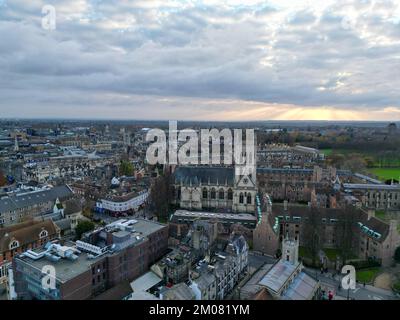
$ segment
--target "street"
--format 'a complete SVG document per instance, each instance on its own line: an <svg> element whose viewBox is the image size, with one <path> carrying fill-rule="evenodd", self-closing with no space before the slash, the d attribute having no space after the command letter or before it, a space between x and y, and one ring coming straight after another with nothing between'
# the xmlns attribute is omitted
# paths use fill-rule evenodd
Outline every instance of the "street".
<svg viewBox="0 0 400 320"><path fill-rule="evenodd" d="M127 218L133 219L136 218L141 218L148 219L152 218L153 214L150 213L148 209L147 211L145 207L144 209L140 209L139 211L135 212L135 214L131 216L123 217L113 217L106 213L99 213L97 212L93 213L93 218L95 219L99 219L103 220L106 224L108 224L120 219Z"/></svg>

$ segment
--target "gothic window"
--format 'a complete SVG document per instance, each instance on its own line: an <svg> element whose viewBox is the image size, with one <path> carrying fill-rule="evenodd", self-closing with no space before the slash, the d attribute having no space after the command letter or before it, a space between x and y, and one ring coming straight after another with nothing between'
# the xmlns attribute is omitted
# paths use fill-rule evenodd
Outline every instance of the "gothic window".
<svg viewBox="0 0 400 320"><path fill-rule="evenodd" d="M221 189L219 191L219 199L223 200L224 198L224 191L225 190Z"/></svg>
<svg viewBox="0 0 400 320"><path fill-rule="evenodd" d="M247 198L247 204L251 204L252 199L250 198L252 198L250 193L249 195L248 193Z"/></svg>
<svg viewBox="0 0 400 320"><path fill-rule="evenodd" d="M212 188L211 193L211 199L216 199L216 192L214 188Z"/></svg>
<svg viewBox="0 0 400 320"><path fill-rule="evenodd" d="M202 195L203 199L207 199L208 197L208 193L206 188L203 188Z"/></svg>
<svg viewBox="0 0 400 320"><path fill-rule="evenodd" d="M239 198L239 203L243 204L244 202L244 197L243 193L240 193Z"/></svg>
<svg viewBox="0 0 400 320"><path fill-rule="evenodd" d="M232 200L233 198L233 193L232 189L229 189L228 192L228 200Z"/></svg>

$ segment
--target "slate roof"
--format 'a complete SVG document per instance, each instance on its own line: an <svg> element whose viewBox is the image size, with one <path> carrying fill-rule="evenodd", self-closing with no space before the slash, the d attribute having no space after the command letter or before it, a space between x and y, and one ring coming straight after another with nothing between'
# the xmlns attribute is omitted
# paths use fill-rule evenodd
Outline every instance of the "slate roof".
<svg viewBox="0 0 400 320"><path fill-rule="evenodd" d="M191 181L192 185L199 185L201 181L201 184L208 184L209 180L211 185L216 185L217 183L223 186L226 182L228 186L234 186L234 181L235 173L233 167L208 167L186 166L176 168L174 174L175 182L184 185L189 185Z"/></svg>
<svg viewBox="0 0 400 320"><path fill-rule="evenodd" d="M66 201L65 206L64 214L66 215L76 213L81 211L82 209L82 207L79 201L75 199L71 199Z"/></svg>
<svg viewBox="0 0 400 320"><path fill-rule="evenodd" d="M382 235L377 241L384 241L388 235L390 226L389 224L375 217L371 217L368 221L368 216L367 212L358 209L357 214L355 218L356 222L360 222L364 225L376 232ZM274 204L272 210L274 217L281 216L285 217L288 216L290 217L290 222L293 222L293 217L307 217L310 213L311 209L307 206L303 206L289 205L286 211L283 206ZM330 223L330 219L339 219L345 214L344 209L328 208L318 208L318 216L322 219L326 219L326 224ZM275 221L273 219L269 221Z"/></svg>
<svg viewBox="0 0 400 320"><path fill-rule="evenodd" d="M195 296L192 290L184 283L180 283L170 288L164 293L163 300L194 300Z"/></svg>
<svg viewBox="0 0 400 320"><path fill-rule="evenodd" d="M73 194L72 190L66 185L62 186L57 186L47 190L35 191L28 192L16 194L4 197L0 199L0 213L17 210L23 208L44 202L55 201L57 198L62 201L72 196Z"/></svg>
<svg viewBox="0 0 400 320"><path fill-rule="evenodd" d="M71 229L71 220L67 218L63 219L55 221L53 222L61 229L59 230L63 231Z"/></svg>

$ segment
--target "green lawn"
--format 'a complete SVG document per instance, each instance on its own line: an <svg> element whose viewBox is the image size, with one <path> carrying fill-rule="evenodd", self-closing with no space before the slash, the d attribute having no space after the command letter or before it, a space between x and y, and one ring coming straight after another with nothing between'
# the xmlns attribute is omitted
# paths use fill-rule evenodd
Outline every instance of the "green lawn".
<svg viewBox="0 0 400 320"><path fill-rule="evenodd" d="M361 282L362 283L371 283L377 275L379 272L380 268L368 268L370 269L365 269L356 271L356 275L357 281Z"/></svg>
<svg viewBox="0 0 400 320"><path fill-rule="evenodd" d="M339 256L339 251L337 249L331 248L327 248L322 250L326 253L325 254L330 261L336 261L338 254Z"/></svg>
<svg viewBox="0 0 400 320"><path fill-rule="evenodd" d="M320 149L321 152L326 156L328 156L332 154L332 150L331 148L328 148L324 149Z"/></svg>
<svg viewBox="0 0 400 320"><path fill-rule="evenodd" d="M311 259L311 256L306 248L302 246L299 246L299 256L305 258Z"/></svg>
<svg viewBox="0 0 400 320"><path fill-rule="evenodd" d="M395 167L397 168L373 168L369 169L370 172L375 175L379 177L379 179L383 180L387 180L394 179L399 180L400 174L400 167Z"/></svg>
<svg viewBox="0 0 400 320"><path fill-rule="evenodd" d="M386 215L385 211L381 210L376 210L375 212L375 216L380 219L383 220L385 220Z"/></svg>

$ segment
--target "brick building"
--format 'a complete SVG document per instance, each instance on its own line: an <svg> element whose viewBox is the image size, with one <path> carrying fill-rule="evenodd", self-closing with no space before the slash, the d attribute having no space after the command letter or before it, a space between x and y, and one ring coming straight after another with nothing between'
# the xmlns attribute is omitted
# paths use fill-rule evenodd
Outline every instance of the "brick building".
<svg viewBox="0 0 400 320"><path fill-rule="evenodd" d="M145 220L127 220L121 219L102 228L88 233L83 236L82 241L65 245L51 244L34 251L28 251L15 258L13 263L15 286L18 299L90 299L115 286L125 281L131 281L146 272L152 264L166 253L168 240L168 227L162 224ZM43 268L49 265L53 266L55 270L56 286L51 289L42 288Z"/></svg>

